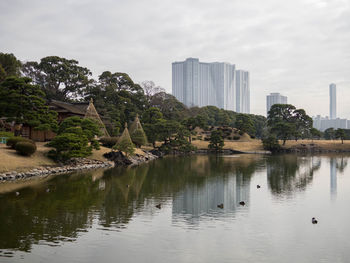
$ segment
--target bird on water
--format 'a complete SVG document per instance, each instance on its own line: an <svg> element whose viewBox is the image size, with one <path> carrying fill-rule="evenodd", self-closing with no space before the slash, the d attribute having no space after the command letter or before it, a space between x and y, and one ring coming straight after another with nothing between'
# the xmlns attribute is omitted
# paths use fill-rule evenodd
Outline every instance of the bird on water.
<svg viewBox="0 0 350 263"><path fill-rule="evenodd" d="M243 205L244 207L245 203L244 201L240 201L239 203L242 207Z"/></svg>
<svg viewBox="0 0 350 263"><path fill-rule="evenodd" d="M159 209L161 209L161 204L157 204L155 207Z"/></svg>
<svg viewBox="0 0 350 263"><path fill-rule="evenodd" d="M257 189L261 188L261 186L259 185L257 185Z"/></svg>
<svg viewBox="0 0 350 263"><path fill-rule="evenodd" d="M312 224L317 224L318 222L315 218L314 216L312 219Z"/></svg>

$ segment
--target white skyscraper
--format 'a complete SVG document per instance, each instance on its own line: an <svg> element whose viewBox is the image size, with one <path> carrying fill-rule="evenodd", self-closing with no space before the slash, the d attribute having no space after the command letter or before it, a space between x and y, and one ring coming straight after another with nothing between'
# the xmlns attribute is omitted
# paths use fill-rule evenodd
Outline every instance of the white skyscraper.
<svg viewBox="0 0 350 263"><path fill-rule="evenodd" d="M336 119L336 85L332 83L332 84L329 85L330 101L330 119Z"/></svg>
<svg viewBox="0 0 350 263"><path fill-rule="evenodd" d="M287 97L282 95L279 93L272 93L269 95L267 95L266 99L267 105L267 115L270 110L271 106L275 104L287 104Z"/></svg>
<svg viewBox="0 0 350 263"><path fill-rule="evenodd" d="M239 82L243 90L238 94L236 94L236 84L237 86L235 65L227 63L216 62L212 63L205 63L199 62L199 59L193 58L189 58L182 62L176 62L172 63L172 92L174 96L188 107L197 106L201 107L204 106L211 105L228 110L237 111L236 100L237 102L236 96L246 96L241 107L239 112L249 112L249 73L242 70L242 80Z"/></svg>
<svg viewBox="0 0 350 263"><path fill-rule="evenodd" d="M243 113L250 113L250 98L249 79L249 72L241 70L236 70L236 112Z"/></svg>

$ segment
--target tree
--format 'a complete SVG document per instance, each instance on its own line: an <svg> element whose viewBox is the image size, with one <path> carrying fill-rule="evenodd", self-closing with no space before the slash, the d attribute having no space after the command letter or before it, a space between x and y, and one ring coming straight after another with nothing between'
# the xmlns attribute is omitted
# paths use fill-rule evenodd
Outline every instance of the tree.
<svg viewBox="0 0 350 263"><path fill-rule="evenodd" d="M277 137L283 140L283 145L285 145L286 140L291 138L293 135L297 139L300 137L306 137L309 133L312 127L312 119L307 115L303 109L296 109L293 105L287 104L274 104L268 113L267 124L271 131L277 135Z"/></svg>
<svg viewBox="0 0 350 263"><path fill-rule="evenodd" d="M141 86L143 90L148 102L150 102L153 96L158 93L163 92L165 92L165 89L159 86L156 86L154 82L152 81L143 81L141 84Z"/></svg>
<svg viewBox="0 0 350 263"><path fill-rule="evenodd" d="M0 82L4 80L6 79L4 78L11 76L20 77L21 72L20 72L22 64L21 63L13 54L3 53L0 52Z"/></svg>
<svg viewBox="0 0 350 263"><path fill-rule="evenodd" d="M272 152L276 152L277 151L281 148L279 144L278 140L275 135L271 134L269 136L262 139L263 147L264 149Z"/></svg>
<svg viewBox="0 0 350 263"><path fill-rule="evenodd" d="M193 130L197 127L203 128L203 129L207 127L204 117L201 115L197 115L196 117L192 117L185 119L182 123L187 129L189 131L188 136L190 144L192 141L192 137L191 137Z"/></svg>
<svg viewBox="0 0 350 263"><path fill-rule="evenodd" d="M329 128L324 131L324 136L326 140L333 140L335 137L335 132L334 128Z"/></svg>
<svg viewBox="0 0 350 263"><path fill-rule="evenodd" d="M224 141L223 137L222 132L221 130L215 130L211 132L210 141L210 142L208 146L209 149L215 150L216 153L222 150L224 145Z"/></svg>
<svg viewBox="0 0 350 263"><path fill-rule="evenodd" d="M345 130L340 128L338 128L335 132L335 136L336 138L340 138L342 142L342 145L345 138Z"/></svg>
<svg viewBox="0 0 350 263"><path fill-rule="evenodd" d="M158 108L152 107L151 107L144 111L142 115L142 119L144 130L147 136L148 141L152 143L153 147L156 147L155 142L158 140L159 136L157 128L162 124L157 122L161 122L166 120L163 119L163 115Z"/></svg>
<svg viewBox="0 0 350 263"><path fill-rule="evenodd" d="M127 124L125 124L125 128L121 136L116 144L113 148L114 149L121 151L126 153L127 156L133 154L135 150L134 145L132 142L127 126Z"/></svg>
<svg viewBox="0 0 350 263"><path fill-rule="evenodd" d="M33 79L33 82L41 86L45 93L47 99L53 99L65 101L68 101L84 94L86 88L94 82L90 77L92 74L90 70L84 67L78 66L79 62L72 59L67 59L56 56L49 56L41 59L40 63L34 62L28 62L24 64L22 70L25 75Z"/></svg>
<svg viewBox="0 0 350 263"><path fill-rule="evenodd" d="M38 85L31 85L31 79L23 77L19 78L15 77L9 77L0 84L0 117L5 117L9 121L13 121L17 124L26 124L40 130L56 130L57 126L57 113L51 110L45 105L44 94Z"/></svg>
<svg viewBox="0 0 350 263"><path fill-rule="evenodd" d="M316 137L319 139L321 136L321 131L319 131L319 130L315 128L311 128L310 133L312 140Z"/></svg>
<svg viewBox="0 0 350 263"><path fill-rule="evenodd" d="M249 114L238 114L236 117L235 125L236 127L237 128L243 132L247 133L251 135L255 135L255 129L253 121Z"/></svg>

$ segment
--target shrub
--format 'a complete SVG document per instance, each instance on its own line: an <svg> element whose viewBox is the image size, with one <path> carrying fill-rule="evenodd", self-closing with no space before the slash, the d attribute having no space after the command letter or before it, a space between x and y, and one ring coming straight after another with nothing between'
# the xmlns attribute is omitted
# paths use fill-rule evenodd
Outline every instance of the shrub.
<svg viewBox="0 0 350 263"><path fill-rule="evenodd" d="M65 161L71 158L76 157L85 157L91 154L93 148L88 146L88 140L86 136L73 133L63 133L57 136L47 145L56 149L49 152L49 157L53 158L53 159L61 161Z"/></svg>
<svg viewBox="0 0 350 263"><path fill-rule="evenodd" d="M103 137L99 139L100 143L104 146L110 148L112 148L117 142L119 138L120 137Z"/></svg>
<svg viewBox="0 0 350 263"><path fill-rule="evenodd" d="M27 156L29 156L35 153L36 149L37 149L35 144L32 143L27 141L20 141L16 143L15 148L16 152L17 152L22 155Z"/></svg>
<svg viewBox="0 0 350 263"><path fill-rule="evenodd" d="M0 137L5 137L9 138L14 137L14 133L13 132L9 132L1 131L0 133Z"/></svg>
<svg viewBox="0 0 350 263"><path fill-rule="evenodd" d="M198 135L197 138L198 140L202 140L203 136L202 135Z"/></svg>
<svg viewBox="0 0 350 263"><path fill-rule="evenodd" d="M239 135L243 135L244 133L244 132L240 130L239 133Z"/></svg>
<svg viewBox="0 0 350 263"><path fill-rule="evenodd" d="M268 150L272 152L276 152L276 151L280 150L281 146L279 144L278 140L275 136L271 135L270 135L267 137L262 139L263 147L266 150Z"/></svg>
<svg viewBox="0 0 350 263"><path fill-rule="evenodd" d="M251 139L255 139L256 137L257 136L251 135L250 134Z"/></svg>
<svg viewBox="0 0 350 263"><path fill-rule="evenodd" d="M18 137L12 137L8 139L6 145L10 147L11 149L15 149L17 143L22 142L26 142L31 143L35 145L35 142L26 138L21 137L17 136Z"/></svg>
<svg viewBox="0 0 350 263"><path fill-rule="evenodd" d="M240 138L240 136L233 136L233 140L239 140Z"/></svg>

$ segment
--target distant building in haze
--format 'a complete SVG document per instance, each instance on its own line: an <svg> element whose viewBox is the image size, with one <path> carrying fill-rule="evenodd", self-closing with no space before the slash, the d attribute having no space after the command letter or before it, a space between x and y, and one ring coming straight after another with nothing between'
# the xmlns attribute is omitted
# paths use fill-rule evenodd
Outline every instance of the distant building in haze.
<svg viewBox="0 0 350 263"><path fill-rule="evenodd" d="M268 112L269 112L272 106L272 105L277 104L287 104L287 96L284 96L279 93L272 93L269 95L267 95L266 99L266 103L267 115L268 117Z"/></svg>
<svg viewBox="0 0 350 263"><path fill-rule="evenodd" d="M189 58L184 61L172 63L172 94L180 101L189 107L197 106L201 107L210 105L227 110L245 113L250 113L249 72L240 70L236 72L236 65L222 62L207 63L199 62L199 59L195 58Z"/></svg>
<svg viewBox="0 0 350 263"><path fill-rule="evenodd" d="M330 119L336 119L336 85L333 83L329 85L330 102Z"/></svg>

